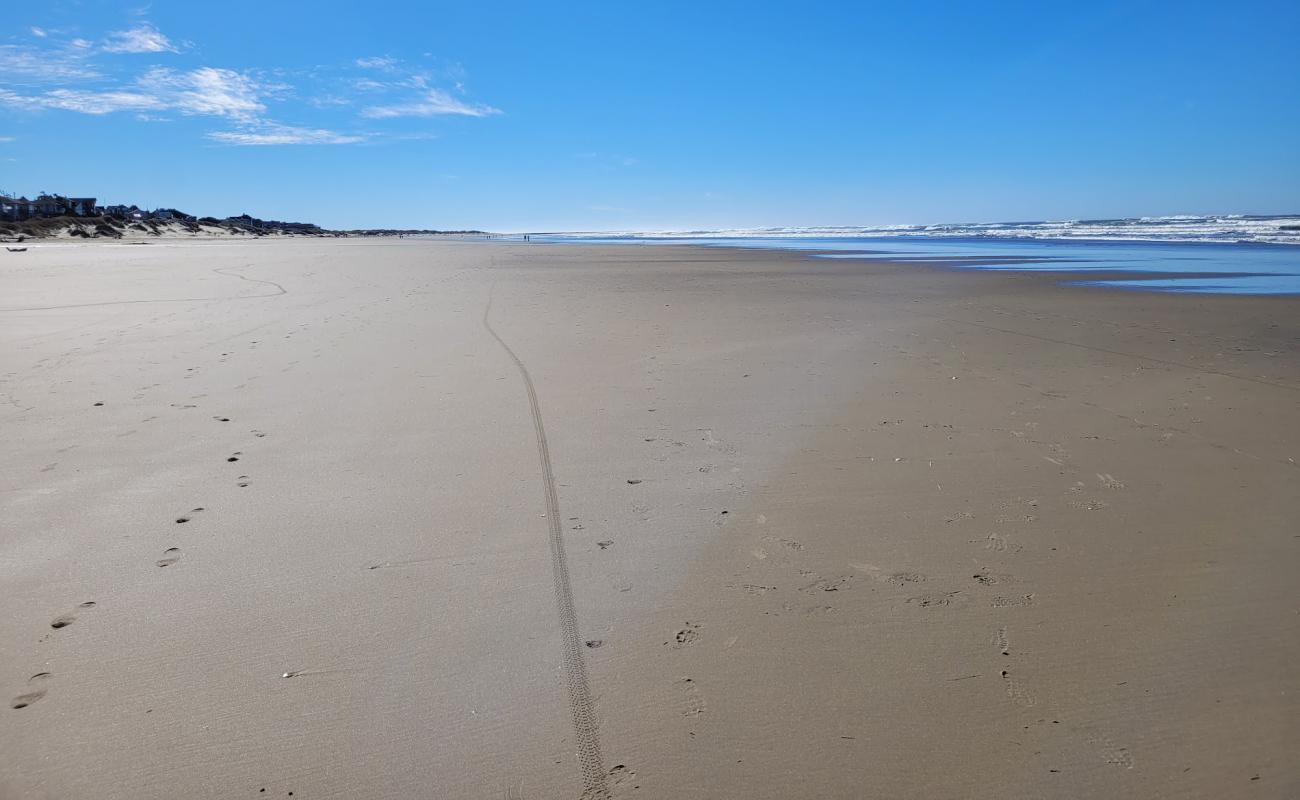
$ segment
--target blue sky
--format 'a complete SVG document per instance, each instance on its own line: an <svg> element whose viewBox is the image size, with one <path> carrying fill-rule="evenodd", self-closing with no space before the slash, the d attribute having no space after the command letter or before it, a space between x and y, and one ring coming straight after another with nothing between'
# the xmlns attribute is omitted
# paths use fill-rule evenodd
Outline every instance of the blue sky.
<svg viewBox="0 0 1300 800"><path fill-rule="evenodd" d="M675 229L1020 220L1197 213L1300 212L1300 3L787 3L294 3L253 2L125 4L53 1L7 4L0 26L0 189L29 194L44 190L220 215L244 213L342 227L374 226L551 230Z"/></svg>

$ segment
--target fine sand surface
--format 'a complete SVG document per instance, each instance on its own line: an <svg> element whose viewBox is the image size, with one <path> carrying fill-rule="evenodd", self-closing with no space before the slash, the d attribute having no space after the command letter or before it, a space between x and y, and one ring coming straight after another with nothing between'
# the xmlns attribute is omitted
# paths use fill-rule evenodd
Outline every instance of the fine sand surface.
<svg viewBox="0 0 1300 800"><path fill-rule="evenodd" d="M1300 793L1300 299L1138 294L1057 286L1057 277L873 264L771 252L681 247L612 247L382 239L33 245L26 254L0 253L0 583L1 798L866 798L1286 798Z"/></svg>

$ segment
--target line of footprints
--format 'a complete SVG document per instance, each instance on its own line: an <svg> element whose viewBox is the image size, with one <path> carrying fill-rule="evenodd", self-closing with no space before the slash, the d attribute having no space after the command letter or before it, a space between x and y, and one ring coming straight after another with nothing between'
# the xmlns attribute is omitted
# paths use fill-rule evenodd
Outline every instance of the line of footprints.
<svg viewBox="0 0 1300 800"><path fill-rule="evenodd" d="M28 678L26 691L11 699L11 708L16 710L26 708L44 697L53 676L51 672L39 672ZM56 617L50 624L51 629L58 630L71 626L77 619L80 613L94 609L98 603L94 601L84 601L71 610ZM172 567L181 561L181 548L173 546L165 549L155 563L158 568ZM206 510L202 507L197 507L175 518L175 524L185 524L190 522ZM236 480L237 487L246 488L250 485L249 475L239 475ZM243 455L239 450L224 459L229 463L239 462ZM250 432L257 438L262 438L267 435L258 429ZM216 416L212 419L223 423L231 421L229 417Z"/></svg>

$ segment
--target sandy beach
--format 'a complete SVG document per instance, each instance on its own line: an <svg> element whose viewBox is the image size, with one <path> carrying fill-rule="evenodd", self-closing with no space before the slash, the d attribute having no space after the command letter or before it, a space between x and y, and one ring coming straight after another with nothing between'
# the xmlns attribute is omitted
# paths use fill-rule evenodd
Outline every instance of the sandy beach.
<svg viewBox="0 0 1300 800"><path fill-rule="evenodd" d="M797 798L1279 798L1300 796L1300 593L1300 298L1157 294L1059 286L1060 275L978 272L735 249L373 239L44 244L0 256L0 515L1 798Z"/></svg>

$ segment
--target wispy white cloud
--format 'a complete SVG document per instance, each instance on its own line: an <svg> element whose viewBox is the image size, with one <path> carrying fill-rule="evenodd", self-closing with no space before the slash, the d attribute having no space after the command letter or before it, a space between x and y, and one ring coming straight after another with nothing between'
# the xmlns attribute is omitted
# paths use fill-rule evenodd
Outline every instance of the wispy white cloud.
<svg viewBox="0 0 1300 800"><path fill-rule="evenodd" d="M165 103L157 97L145 93L126 91L115 91L97 92L63 89L57 89L35 98L30 99L39 107L58 109L93 115L101 115L121 111L159 110L166 107Z"/></svg>
<svg viewBox="0 0 1300 800"><path fill-rule="evenodd" d="M22 81L48 83L99 79L102 75L86 61L86 54L78 47L65 48L35 47L16 45L0 45L0 74L7 83L14 83Z"/></svg>
<svg viewBox="0 0 1300 800"><path fill-rule="evenodd" d="M365 92L378 92L390 89L390 84L369 78L357 78L352 80L351 84L354 89Z"/></svg>
<svg viewBox="0 0 1300 800"><path fill-rule="evenodd" d="M345 122L325 121L324 115L377 120L444 116L485 117L503 113L499 108L469 100L461 83L465 71L458 65L409 64L390 55L374 55L312 70L249 71L205 66L193 69L152 66L139 73L128 60L113 58L112 53L161 54L193 49L189 43L172 41L142 15L123 29L92 39L69 39L66 31L31 27L28 41L0 45L0 108L29 112L61 111L96 116L123 114L140 122L166 122L179 116L211 117L227 121L226 129L205 134L210 141L237 146L309 144L342 144L434 138L433 132L338 131L352 126ZM321 118L295 120L300 126L275 122L283 116L267 107L295 101L302 110ZM437 87L454 83L455 89Z"/></svg>
<svg viewBox="0 0 1300 800"><path fill-rule="evenodd" d="M112 53L154 53L165 52L178 53L181 49L155 27L147 22L130 29L110 33L103 44L103 50Z"/></svg>
<svg viewBox="0 0 1300 800"><path fill-rule="evenodd" d="M266 108L261 101L259 84L247 75L232 70L204 67L188 72L179 72L165 68L155 68L148 71L132 85L122 89L102 91L60 88L34 95L21 95L8 89L0 89L0 104L27 110L56 109L94 115L101 115L121 111L155 111L172 110L188 115L216 116L243 121L255 120Z"/></svg>
<svg viewBox="0 0 1300 800"><path fill-rule="evenodd" d="M204 67L188 72L180 72L160 67L149 70L137 81L138 85L163 100L167 106L185 114L221 116L239 119L253 119L267 108L260 100L261 88L255 80L246 74L227 69Z"/></svg>
<svg viewBox="0 0 1300 800"><path fill-rule="evenodd" d="M241 146L352 144L364 141L366 136L341 134L330 130L305 128L268 124L251 130L214 132L207 135L209 139L226 144Z"/></svg>
<svg viewBox="0 0 1300 800"><path fill-rule="evenodd" d="M310 98L306 101L317 108L333 108L351 105L352 101L348 98L333 94L328 94Z"/></svg>
<svg viewBox="0 0 1300 800"><path fill-rule="evenodd" d="M439 115L459 115L475 117L481 117L503 113L499 109L483 104L471 105L455 98L442 90L431 89L426 91L423 97L415 102L393 105L368 107L362 111L362 115L369 118L378 119L402 117L427 117Z"/></svg>
<svg viewBox="0 0 1300 800"><path fill-rule="evenodd" d="M0 143L10 143L16 140L16 137L8 136L0 136Z"/></svg>
<svg viewBox="0 0 1300 800"><path fill-rule="evenodd" d="M376 56L374 57L359 58L355 60L355 64L359 67L366 69L372 69L387 72L391 72L396 71L399 62L396 59L389 56Z"/></svg>

